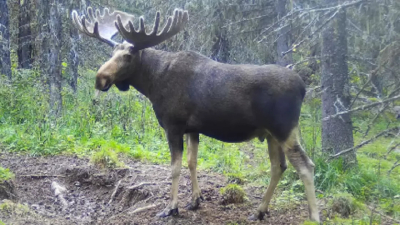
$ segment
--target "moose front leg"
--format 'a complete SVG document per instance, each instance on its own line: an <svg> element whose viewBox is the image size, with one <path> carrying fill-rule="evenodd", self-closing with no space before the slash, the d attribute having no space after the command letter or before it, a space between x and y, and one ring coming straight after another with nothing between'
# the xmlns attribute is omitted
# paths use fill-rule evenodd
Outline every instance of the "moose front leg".
<svg viewBox="0 0 400 225"><path fill-rule="evenodd" d="M190 171L190 175L192 186L192 195L191 199L189 203L186 207L188 210L197 210L200 204L200 200L202 200L201 191L198 184L197 175L197 157L199 141L199 134L197 133L190 133L188 134L187 135L187 158L188 166Z"/></svg>
<svg viewBox="0 0 400 225"><path fill-rule="evenodd" d="M162 217L166 217L172 215L174 216L179 214L178 209L178 192L179 180L182 162L183 144L183 135L170 132L167 132L167 137L171 154L172 181L170 201L169 205L161 212L156 215Z"/></svg>

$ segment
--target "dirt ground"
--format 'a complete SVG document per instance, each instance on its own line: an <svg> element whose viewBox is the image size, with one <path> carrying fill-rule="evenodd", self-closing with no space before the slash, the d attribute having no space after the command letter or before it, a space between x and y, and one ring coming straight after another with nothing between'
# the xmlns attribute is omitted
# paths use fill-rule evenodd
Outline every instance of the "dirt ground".
<svg viewBox="0 0 400 225"><path fill-rule="evenodd" d="M14 155L0 152L0 165L11 170L15 175L14 185L16 198L15 202L25 205L22 210L12 211L0 210L0 220L7 224L275 224L300 224L307 219L308 215L306 202L299 202L290 209L271 210L270 217L263 221L251 222L246 219L256 208L261 200L262 193L266 188L247 186L245 188L249 201L242 204L220 205L221 197L219 189L229 184L224 176L204 171L199 171L198 176L204 199L198 211L189 211L183 208L190 199L191 189L189 173L187 168L183 168L179 188L179 217L159 218L155 215L165 207L169 199L170 181L170 171L168 166L151 165L127 159L123 160L127 168L122 169L102 170L91 165L88 160L70 156L36 157ZM55 192L59 193L56 197Z"/></svg>

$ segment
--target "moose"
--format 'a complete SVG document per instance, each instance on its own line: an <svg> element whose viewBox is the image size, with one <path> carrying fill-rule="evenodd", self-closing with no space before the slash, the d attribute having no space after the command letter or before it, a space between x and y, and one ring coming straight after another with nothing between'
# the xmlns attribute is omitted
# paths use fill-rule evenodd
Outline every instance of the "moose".
<svg viewBox="0 0 400 225"><path fill-rule="evenodd" d="M192 196L186 208L190 210L198 209L202 198L196 174L199 133L221 141L234 143L247 141L256 137L262 141L267 139L269 156L271 165L271 180L259 206L253 215L248 216L250 220L262 220L265 214L269 214L268 207L275 188L287 166L286 157L295 168L304 184L309 207L309 215L311 220L320 221L316 200L313 177L315 166L300 145L298 127L300 112L305 93L305 84L298 74L287 68L276 65L235 65L219 63L193 51L168 52L151 48L175 35L183 29L189 20L188 12L181 9L175 9L172 16L168 17L163 28L159 32L160 20L160 12L156 13L153 28L149 34L146 30L143 16L139 18L139 28L135 29L133 15L120 11L110 12L109 8L95 10L88 6L85 15L80 16L76 10L72 11L72 20L77 29L84 34L106 43L114 48L112 57L100 67L96 75L95 88L97 92L107 92L113 84L121 91L128 91L131 85L150 100L159 124L165 131L171 155L172 186L169 205L156 216L163 217L178 215L178 185L181 169L183 150L183 135L187 136L187 157L192 187ZM112 40L118 32L124 40L121 44Z"/></svg>

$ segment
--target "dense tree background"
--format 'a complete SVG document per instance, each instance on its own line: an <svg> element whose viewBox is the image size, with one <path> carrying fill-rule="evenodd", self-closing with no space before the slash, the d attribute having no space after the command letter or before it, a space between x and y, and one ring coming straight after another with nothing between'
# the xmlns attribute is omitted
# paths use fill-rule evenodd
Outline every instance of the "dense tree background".
<svg viewBox="0 0 400 225"><path fill-rule="evenodd" d="M338 158L342 159L344 171L352 167L362 166L358 159L365 160L364 156L377 159L374 165L385 166L389 178L397 176L400 165L399 142L400 131L395 106L400 104L400 62L400 1L396 0L232 0L68 0L64 1L50 0L0 0L0 73L4 76L0 82L11 81L0 96L13 96L8 100L3 100L0 118L0 124L32 124L32 133L40 135L40 141L34 143L49 152L59 152L70 142L69 138L86 141L100 133L125 143L144 146L151 150L156 144L144 145L148 134L152 137L163 135L152 114L149 102L136 92L126 100L123 94L108 94L100 105L92 105L91 98L93 91L95 70L111 56L112 49L106 45L77 32L69 18L73 9L82 13L89 6L122 10L139 16L144 15L147 24L151 26L156 10L160 11L163 18L172 13L175 7L189 10L190 22L183 32L154 48L170 51L193 50L220 62L235 64L247 63L260 65L274 63L291 68L299 73L307 85L307 93L301 117L302 141L308 152L317 163L316 182L325 188L324 178L318 178L318 170L325 170ZM14 139L15 135L8 129L1 130L0 141L10 145L11 149L28 148ZM379 143L379 150L361 155L356 152L369 144ZM65 132L68 140L59 141L57 132ZM35 93L28 96L21 94L20 90L29 90ZM135 137L136 143L125 141L126 137ZM43 133L53 129L47 140ZM112 121L108 118L118 118L124 122Z"/></svg>

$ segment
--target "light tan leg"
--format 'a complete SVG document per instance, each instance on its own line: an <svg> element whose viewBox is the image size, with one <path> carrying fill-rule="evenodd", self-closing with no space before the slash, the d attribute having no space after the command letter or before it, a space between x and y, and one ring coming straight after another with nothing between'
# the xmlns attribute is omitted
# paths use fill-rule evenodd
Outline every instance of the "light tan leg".
<svg viewBox="0 0 400 225"><path fill-rule="evenodd" d="M197 157L199 141L199 134L197 133L189 133L191 134L187 134L187 161L191 176L190 175L192 186L192 197L190 202L187 206L186 208L190 210L197 210L200 204L200 200L202 199L201 195L201 191L198 184L197 175Z"/></svg>
<svg viewBox="0 0 400 225"><path fill-rule="evenodd" d="M168 206L161 212L157 214L157 216L162 217L166 217L172 215L178 215L178 194L179 180L182 162L183 144L182 136L173 134L167 134L168 141L170 149L171 155L172 182L171 191L171 200Z"/></svg>
<svg viewBox="0 0 400 225"><path fill-rule="evenodd" d="M305 186L305 190L309 206L309 213L310 219L315 221L320 222L319 214L316 200L314 184L314 169L315 165L308 157L305 152L302 148L299 141L298 132L297 128L292 131L292 132L289 138L283 145L284 151L291 164L294 166L298 173Z"/></svg>
<svg viewBox="0 0 400 225"><path fill-rule="evenodd" d="M273 194L276 187L284 171L286 170L287 166L284 153L281 147L279 142L272 136L268 136L267 141L268 139L268 150L270 159L271 167L271 179L268 187L266 192L263 197L262 201L257 210L255 214L248 219L255 220L257 219L262 220L266 212L268 215L268 207Z"/></svg>

